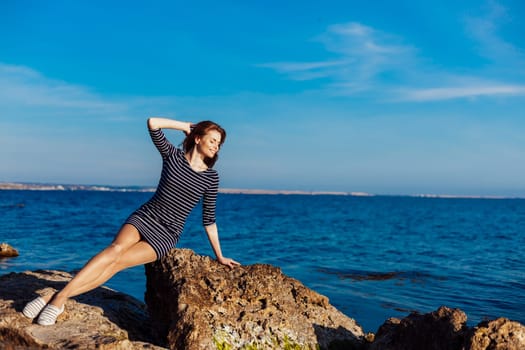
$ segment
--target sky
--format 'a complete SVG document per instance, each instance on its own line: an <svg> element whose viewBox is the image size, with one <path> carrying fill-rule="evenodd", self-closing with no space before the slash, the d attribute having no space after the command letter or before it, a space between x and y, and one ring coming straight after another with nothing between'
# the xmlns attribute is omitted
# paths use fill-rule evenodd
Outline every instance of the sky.
<svg viewBox="0 0 525 350"><path fill-rule="evenodd" d="M214 120L229 132L217 164L222 188L284 190L362 192L378 194L439 194L525 197L525 2L520 0L478 1L408 1L184 1L51 1L1 0L0 5L0 182L31 182L128 186L156 186L162 162L147 133L146 121L149 116L161 116L185 121ZM176 146L183 141L183 133L170 130L165 133Z"/></svg>

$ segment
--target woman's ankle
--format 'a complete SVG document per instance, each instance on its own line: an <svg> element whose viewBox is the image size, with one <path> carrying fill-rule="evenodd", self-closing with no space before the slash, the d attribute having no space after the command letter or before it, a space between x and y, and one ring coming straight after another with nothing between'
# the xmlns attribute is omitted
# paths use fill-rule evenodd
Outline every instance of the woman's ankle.
<svg viewBox="0 0 525 350"><path fill-rule="evenodd" d="M41 297L46 303L46 304L50 302L53 298L55 294L56 293L52 293L45 295L41 296Z"/></svg>
<svg viewBox="0 0 525 350"><path fill-rule="evenodd" d="M60 308L65 304L68 298L59 292L53 295L49 302L49 303Z"/></svg>

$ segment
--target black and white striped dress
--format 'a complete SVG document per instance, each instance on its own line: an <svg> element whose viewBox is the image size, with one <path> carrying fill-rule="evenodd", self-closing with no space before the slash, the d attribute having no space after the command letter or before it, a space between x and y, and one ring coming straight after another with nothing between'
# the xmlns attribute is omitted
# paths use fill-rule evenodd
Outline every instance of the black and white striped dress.
<svg viewBox="0 0 525 350"><path fill-rule="evenodd" d="M192 169L183 151L179 149L169 142L161 130L149 130L152 140L162 156L163 160L161 177L156 191L152 198L129 216L125 223L135 226L144 240L153 247L159 259L175 246L183 230L187 217L202 198L202 222L204 226L215 224L215 210L219 181L218 173L212 169L208 169L202 172L198 172Z"/></svg>

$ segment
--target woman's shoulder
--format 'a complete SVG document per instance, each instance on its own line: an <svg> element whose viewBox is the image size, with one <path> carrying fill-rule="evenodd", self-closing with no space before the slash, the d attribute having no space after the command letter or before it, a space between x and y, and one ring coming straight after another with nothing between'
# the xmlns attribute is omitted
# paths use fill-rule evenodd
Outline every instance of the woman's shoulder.
<svg viewBox="0 0 525 350"><path fill-rule="evenodd" d="M205 174L210 178L214 180L218 180L219 178L219 174L217 170L212 168L208 168L204 173Z"/></svg>

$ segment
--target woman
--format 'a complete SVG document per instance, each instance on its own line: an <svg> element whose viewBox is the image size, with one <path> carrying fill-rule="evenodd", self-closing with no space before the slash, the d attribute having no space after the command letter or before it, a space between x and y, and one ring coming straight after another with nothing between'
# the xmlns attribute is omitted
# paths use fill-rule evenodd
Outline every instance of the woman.
<svg viewBox="0 0 525 350"><path fill-rule="evenodd" d="M149 263L162 258L178 241L188 215L202 198L203 215L202 219L205 230L218 262L231 268L240 265L237 261L222 256L215 219L215 208L219 178L218 173L212 169L218 157L218 152L226 137L225 131L218 125L209 121L193 124L169 119L152 117L148 119L148 129L153 142L163 158L163 163L161 177L156 191L150 200L129 216L110 245L91 259L63 289L54 294L36 298L25 306L23 314L31 319L38 316L37 323L41 325L52 325L63 311L67 299L89 291L103 284L119 271L134 266ZM183 131L186 135L182 150L174 147L166 138L161 129L173 129Z"/></svg>

